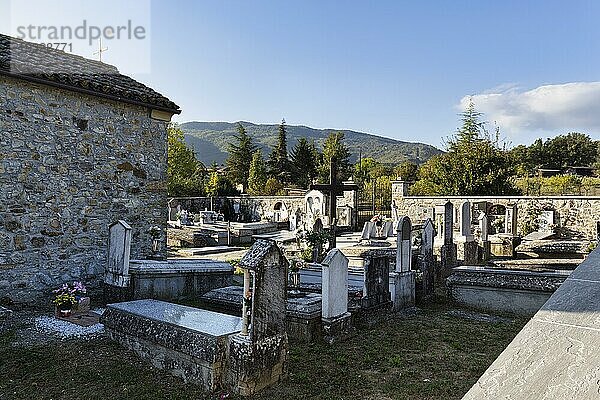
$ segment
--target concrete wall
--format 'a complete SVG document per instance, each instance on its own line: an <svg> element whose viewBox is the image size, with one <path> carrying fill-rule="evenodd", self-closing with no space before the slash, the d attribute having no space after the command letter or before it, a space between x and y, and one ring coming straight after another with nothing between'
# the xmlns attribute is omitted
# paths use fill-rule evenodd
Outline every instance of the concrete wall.
<svg viewBox="0 0 600 400"><path fill-rule="evenodd" d="M531 205L545 209L551 209L555 211L555 222L558 226L558 232L565 237L577 237L582 239L595 240L597 233L597 223L600 219L600 197L585 197L571 196L549 197L503 196L460 197L454 196L425 197L403 196L401 190L392 190L394 200L397 206L400 215L407 215L414 221L421 220L428 210L447 201L453 202L455 210L459 210L462 203L467 200L471 202L487 201L490 205L499 204L505 206L512 204L517 204L517 232L521 235L521 225L527 216L526 208ZM455 221L454 229L458 229L459 223Z"/></svg>
<svg viewBox="0 0 600 400"><path fill-rule="evenodd" d="M142 258L149 254L151 239L146 230L153 225L165 226L167 216L166 201L166 123L150 119L148 109L0 76L0 302L46 303L51 290L64 282L81 279L94 286L105 269L107 251L108 225L119 218L125 220L133 226L132 258Z"/></svg>

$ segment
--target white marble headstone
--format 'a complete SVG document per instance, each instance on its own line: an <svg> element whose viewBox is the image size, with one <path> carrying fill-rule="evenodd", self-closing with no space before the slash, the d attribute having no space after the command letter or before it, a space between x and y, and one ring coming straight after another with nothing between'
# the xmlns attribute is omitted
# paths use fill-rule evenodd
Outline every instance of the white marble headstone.
<svg viewBox="0 0 600 400"><path fill-rule="evenodd" d="M334 318L342 315L347 312L348 295L348 260L339 249L335 248L329 251L322 263L322 317L326 319Z"/></svg>
<svg viewBox="0 0 600 400"><path fill-rule="evenodd" d="M124 287L128 287L130 277L128 272L129 268L131 242L132 234L132 228L124 221L121 220L109 226L109 237L108 264L105 273L105 283L113 286Z"/></svg>

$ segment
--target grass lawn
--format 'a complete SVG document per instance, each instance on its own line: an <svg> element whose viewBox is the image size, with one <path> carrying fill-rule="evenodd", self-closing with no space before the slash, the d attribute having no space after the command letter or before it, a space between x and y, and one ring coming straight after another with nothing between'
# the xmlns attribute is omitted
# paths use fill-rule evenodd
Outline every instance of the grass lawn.
<svg viewBox="0 0 600 400"><path fill-rule="evenodd" d="M312 343L291 345L288 377L280 384L263 392L254 398L259 399L460 399L525 324L526 319L515 319L511 322L480 322L449 315L450 306L442 304L430 304L420 308L416 315L402 319L391 320L370 330L364 330L352 339L331 345ZM87 340L72 340L24 346L18 343L18 330L13 329L0 333L0 399L220 399L220 394L205 394L196 386L184 382L152 367L132 353L109 341L105 337Z"/></svg>

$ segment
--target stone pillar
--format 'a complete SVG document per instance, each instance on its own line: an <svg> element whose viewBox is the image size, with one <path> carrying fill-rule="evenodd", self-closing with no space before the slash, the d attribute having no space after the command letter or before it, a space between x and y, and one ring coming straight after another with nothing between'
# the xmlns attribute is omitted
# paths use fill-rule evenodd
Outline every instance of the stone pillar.
<svg viewBox="0 0 600 400"><path fill-rule="evenodd" d="M400 198L403 197L407 197L409 194L409 189L413 182L407 181L402 180L402 178L399 178L396 180L391 181L392 189L392 199Z"/></svg>
<svg viewBox="0 0 600 400"><path fill-rule="evenodd" d="M328 253L322 263L322 319L323 337L328 343L332 343L336 340L340 338L348 335L351 329L351 315L348 311L348 260L339 249L332 249Z"/></svg>
<svg viewBox="0 0 600 400"><path fill-rule="evenodd" d="M415 273L411 270L412 256L412 249L411 232L412 228L410 219L406 216L402 216L398 222L396 227L397 239L396 264L394 272L389 276L393 281L391 286L392 290L391 297L394 304L394 310L397 311L409 307L414 306L415 302Z"/></svg>

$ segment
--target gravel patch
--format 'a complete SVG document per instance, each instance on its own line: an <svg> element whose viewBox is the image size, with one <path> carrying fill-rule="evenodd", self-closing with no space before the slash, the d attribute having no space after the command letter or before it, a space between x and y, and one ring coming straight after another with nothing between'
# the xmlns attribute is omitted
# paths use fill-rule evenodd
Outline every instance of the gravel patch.
<svg viewBox="0 0 600 400"><path fill-rule="evenodd" d="M87 339L94 338L100 335L104 332L104 325L100 323L95 324L88 327L84 327L73 323L48 316L39 316L34 319L33 324L33 329L40 333L49 334L61 340L72 339ZM103 309L93 310L100 314L105 310Z"/></svg>

